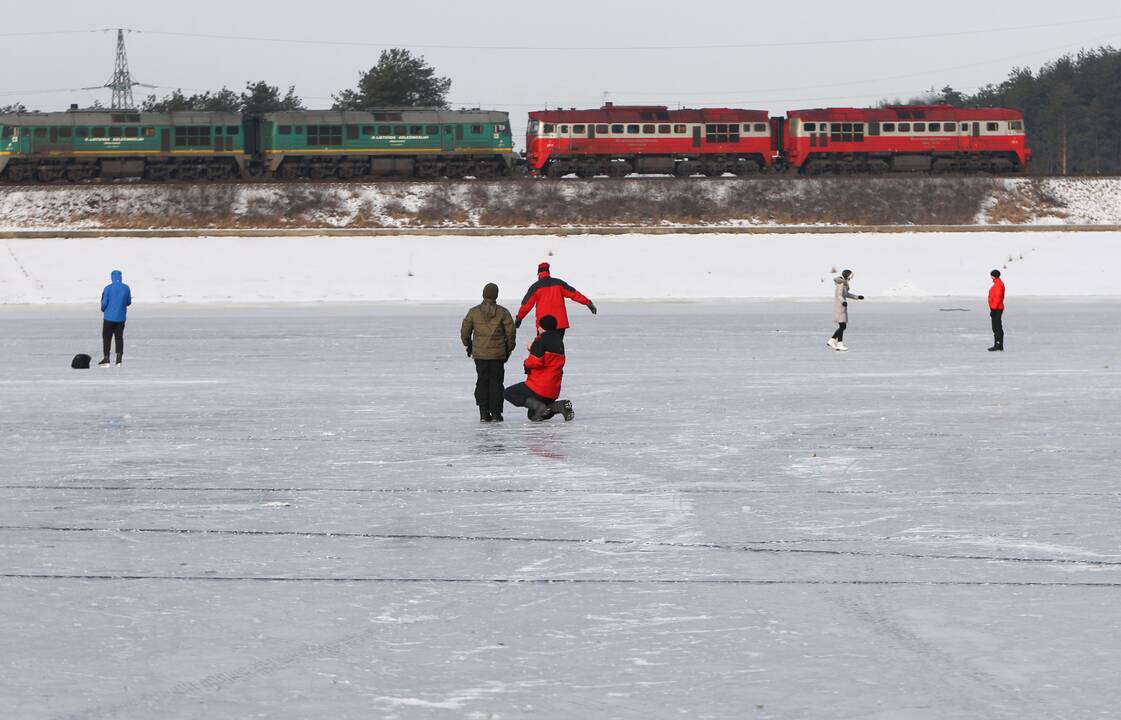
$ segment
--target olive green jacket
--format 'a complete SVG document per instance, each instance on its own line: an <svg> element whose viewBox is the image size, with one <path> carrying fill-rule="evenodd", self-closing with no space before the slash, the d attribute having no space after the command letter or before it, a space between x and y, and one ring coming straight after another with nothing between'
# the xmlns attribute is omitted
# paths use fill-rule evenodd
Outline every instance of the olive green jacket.
<svg viewBox="0 0 1121 720"><path fill-rule="evenodd" d="M461 330L461 340L464 346L472 349L472 357L479 360L507 360L515 348L516 332L511 314L507 309L490 300L484 300L481 304L470 309L462 323Z"/></svg>

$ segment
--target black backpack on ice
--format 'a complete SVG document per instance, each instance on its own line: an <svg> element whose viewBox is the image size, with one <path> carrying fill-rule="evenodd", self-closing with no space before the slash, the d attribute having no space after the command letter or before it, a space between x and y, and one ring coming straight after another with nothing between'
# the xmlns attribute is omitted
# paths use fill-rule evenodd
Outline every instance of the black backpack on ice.
<svg viewBox="0 0 1121 720"><path fill-rule="evenodd" d="M74 369L89 369L91 362L91 356L87 354L78 354L73 357L71 367Z"/></svg>

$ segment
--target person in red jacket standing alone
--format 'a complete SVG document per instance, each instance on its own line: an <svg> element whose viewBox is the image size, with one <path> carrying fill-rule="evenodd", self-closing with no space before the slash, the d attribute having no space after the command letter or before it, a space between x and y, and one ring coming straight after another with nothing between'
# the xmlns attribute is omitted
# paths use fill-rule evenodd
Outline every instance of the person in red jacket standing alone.
<svg viewBox="0 0 1121 720"><path fill-rule="evenodd" d="M553 316L557 322L557 331L562 338L569 325L565 300L570 299L587 306L593 315L597 313L597 308L592 301L562 280L551 276L549 262L543 262L538 265L538 280L527 290L516 316L515 327L519 327L526 315L536 306L537 325L541 328L541 320L546 316Z"/></svg>
<svg viewBox="0 0 1121 720"><path fill-rule="evenodd" d="M562 414L567 422L574 417L571 401L557 399L560 393L565 359L563 340L557 326L557 319L550 315L544 315L538 320L543 332L533 340L529 348L529 354L523 363L527 377L525 381L506 388L503 397L514 406L527 407L529 420L536 422L546 420L557 414Z"/></svg>
<svg viewBox="0 0 1121 720"><path fill-rule="evenodd" d="M1005 287L999 270L993 269L990 274L993 280L988 297L992 328L994 335L994 345L987 350L991 352L1003 352L1004 332L1002 322L1002 316L1004 311Z"/></svg>

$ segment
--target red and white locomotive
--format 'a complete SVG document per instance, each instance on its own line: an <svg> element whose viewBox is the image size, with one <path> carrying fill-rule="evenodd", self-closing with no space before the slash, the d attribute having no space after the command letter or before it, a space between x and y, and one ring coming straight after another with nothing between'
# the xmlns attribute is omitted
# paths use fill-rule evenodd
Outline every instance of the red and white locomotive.
<svg viewBox="0 0 1121 720"><path fill-rule="evenodd" d="M1014 172L1024 169L1030 160L1022 112L1008 109L961 109L946 105L790 110L785 118L769 118L765 111L721 108L671 110L663 106L615 106L609 103L598 110L555 110L530 113L527 134L527 163L532 174L546 177L645 174L698 175L749 174L772 168L790 167L804 174L900 172Z"/></svg>
<svg viewBox="0 0 1121 720"><path fill-rule="evenodd" d="M1023 169L1030 160L1031 153L1026 143L1023 115L1017 110L985 108L977 109L957 108L947 105L893 106L873 109L837 108L789 111L784 122L783 158L786 164L807 174L904 171L965 172L1011 172Z"/></svg>
<svg viewBox="0 0 1121 720"><path fill-rule="evenodd" d="M768 115L765 111L715 108L671 110L664 106L618 106L608 103L598 110L550 110L530 113L527 134L527 162L533 174L554 177L572 174L582 177L601 175L619 177L631 174L711 175L756 173L773 165L775 155Z"/></svg>

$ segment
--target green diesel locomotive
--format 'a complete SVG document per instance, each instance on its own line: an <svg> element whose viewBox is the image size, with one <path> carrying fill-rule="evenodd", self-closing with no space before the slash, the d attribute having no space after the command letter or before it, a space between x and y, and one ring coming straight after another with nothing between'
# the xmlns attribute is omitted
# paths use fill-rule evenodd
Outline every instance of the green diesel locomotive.
<svg viewBox="0 0 1121 720"><path fill-rule="evenodd" d="M323 179L356 180L383 177L448 178L504 176L510 174L515 162L508 113L494 111L391 108L362 111L298 111L245 115L234 113L188 111L164 113L144 113L132 111L72 110L66 112L0 114L0 181L13 183L126 179L212 181L236 178Z"/></svg>

